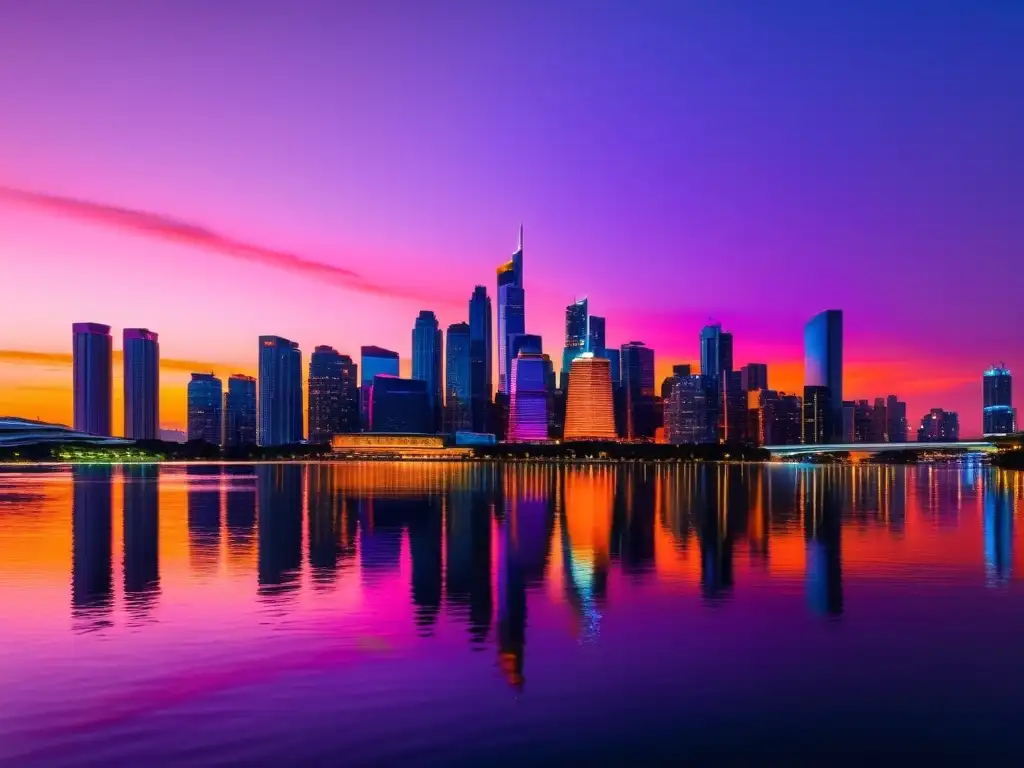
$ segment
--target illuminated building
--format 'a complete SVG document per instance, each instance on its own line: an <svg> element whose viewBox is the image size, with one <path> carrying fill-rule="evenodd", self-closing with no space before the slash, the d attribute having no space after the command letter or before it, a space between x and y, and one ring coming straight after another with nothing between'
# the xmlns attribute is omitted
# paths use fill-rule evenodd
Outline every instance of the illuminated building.
<svg viewBox="0 0 1024 768"><path fill-rule="evenodd" d="M123 336L124 389L124 429L126 438L137 440L157 439L159 432L159 352L158 335L146 329L124 329Z"/></svg>
<svg viewBox="0 0 1024 768"><path fill-rule="evenodd" d="M332 346L316 346L310 358L308 385L308 416L309 442L320 444L328 443L334 434L358 430L358 404L357 367L349 356L339 354Z"/></svg>
<svg viewBox="0 0 1024 768"><path fill-rule="evenodd" d="M665 406L665 433L667 442L674 444L703 444L717 442L717 425L714 419L715 411L709 403L716 395L713 378L700 375L678 376Z"/></svg>
<svg viewBox="0 0 1024 768"><path fill-rule="evenodd" d="M369 394L374 378L378 375L399 376L400 372L399 356L397 352L376 346L362 346L361 350L360 367L360 424L363 429L369 429Z"/></svg>
<svg viewBox="0 0 1024 768"><path fill-rule="evenodd" d="M470 325L464 322L450 325L447 330L445 384L445 431L451 432L472 430L473 426L472 422L471 379L472 375L471 336Z"/></svg>
<svg viewBox="0 0 1024 768"><path fill-rule="evenodd" d="M819 386L805 386L803 400L803 419L802 440L803 444L824 444L828 443L833 433L832 422L833 411L831 393L827 387Z"/></svg>
<svg viewBox="0 0 1024 768"><path fill-rule="evenodd" d="M571 363L564 433L564 440L612 440L616 438L609 362L602 358L595 358L592 353L584 353Z"/></svg>
<svg viewBox="0 0 1024 768"><path fill-rule="evenodd" d="M589 337L588 314L588 300L583 298L566 307L565 316L565 343L562 361L562 375L561 385L564 390L567 385L569 371L573 360L588 351Z"/></svg>
<svg viewBox="0 0 1024 768"><path fill-rule="evenodd" d="M745 441L747 437L748 411L747 395L741 384L742 378L741 372L731 371L722 371L719 377L719 438L721 442L729 442L736 443Z"/></svg>
<svg viewBox="0 0 1024 768"><path fill-rule="evenodd" d="M907 403L899 401L895 395L889 395L885 402L885 441L895 443L904 443L908 441L909 424L907 416ZM876 411L878 405L876 400Z"/></svg>
<svg viewBox="0 0 1024 768"><path fill-rule="evenodd" d="M853 405L853 434L852 441L860 443L869 442L881 442L873 439L876 426L874 415L875 411L869 400L864 399L856 401Z"/></svg>
<svg viewBox="0 0 1024 768"><path fill-rule="evenodd" d="M112 341L109 325L87 323L73 323L73 371L74 429L82 433L100 436L110 436L112 432Z"/></svg>
<svg viewBox="0 0 1024 768"><path fill-rule="evenodd" d="M221 380L212 374L192 373L187 389L187 432L189 441L200 440L213 445L222 444L222 412L223 400Z"/></svg>
<svg viewBox="0 0 1024 768"><path fill-rule="evenodd" d="M828 390L830 401L830 413L827 425L826 441L836 438L842 429L843 387L843 318L841 310L826 310L813 317L805 326L805 387L823 388Z"/></svg>
<svg viewBox="0 0 1024 768"><path fill-rule="evenodd" d="M426 459L449 458L466 458L472 455L473 449L468 446L449 445L444 436L413 433L403 434L358 433L354 434L334 435L331 443L333 452L343 456L373 458L421 458Z"/></svg>
<svg viewBox="0 0 1024 768"><path fill-rule="evenodd" d="M779 398L777 391L766 389L757 389L746 392L748 413L748 439L758 445L772 445L776 444L773 438L773 425L775 410Z"/></svg>
<svg viewBox="0 0 1024 768"><path fill-rule="evenodd" d="M490 413L493 393L492 360L492 314L491 301L484 286L476 286L469 302L471 403L471 417L473 430L479 432L488 432L490 425Z"/></svg>
<svg viewBox="0 0 1024 768"><path fill-rule="evenodd" d="M506 439L510 442L534 442L543 441L548 438L548 416L549 396L545 363L550 366L550 359L545 355L521 352L517 358L512 361L512 372L509 425Z"/></svg>
<svg viewBox="0 0 1024 768"><path fill-rule="evenodd" d="M420 311L412 333L412 373L411 378L425 382L432 427L429 431L438 431L443 388L443 353L442 334L435 314L430 311Z"/></svg>
<svg viewBox="0 0 1024 768"><path fill-rule="evenodd" d="M741 368L741 385L742 389L748 391L768 389L768 369L766 364L762 363L749 363Z"/></svg>
<svg viewBox="0 0 1024 768"><path fill-rule="evenodd" d="M371 432L384 433L412 433L423 434L435 432L433 415L429 406L430 402L426 382L418 379L405 379L393 376L377 375L369 389L369 423Z"/></svg>
<svg viewBox="0 0 1024 768"><path fill-rule="evenodd" d="M652 439L657 427L655 415L654 400L655 390L654 371L655 367L654 350L647 347L643 342L634 341L621 345L621 364L622 384L626 401L626 438L631 439Z"/></svg>
<svg viewBox="0 0 1024 768"><path fill-rule="evenodd" d="M262 446L284 445L301 442L303 438L301 354L297 343L277 336L260 336L259 343L258 443Z"/></svg>
<svg viewBox="0 0 1024 768"><path fill-rule="evenodd" d="M510 260L497 268L498 314L498 390L506 395L509 391L511 363L510 339L512 335L525 333L525 294L523 278L523 228L521 224L517 247Z"/></svg>
<svg viewBox="0 0 1024 768"><path fill-rule="evenodd" d="M991 368L984 373L983 382L983 435L1005 435L1013 433L1016 429L1012 399L1012 377L1010 371L1002 365L998 365Z"/></svg>
<svg viewBox="0 0 1024 768"><path fill-rule="evenodd" d="M918 442L956 442L959 438L959 423L958 414L954 412L947 412L940 408L933 408L929 413L922 417L918 433Z"/></svg>
<svg viewBox="0 0 1024 768"><path fill-rule="evenodd" d="M717 378L723 371L732 372L733 368L733 339L732 334L723 332L721 324L712 324L704 327L701 332L701 364L700 373L705 376Z"/></svg>
<svg viewBox="0 0 1024 768"><path fill-rule="evenodd" d="M229 446L255 445L257 441L257 383L255 377L239 374L234 374L228 378L228 390L225 396L224 413L224 445Z"/></svg>

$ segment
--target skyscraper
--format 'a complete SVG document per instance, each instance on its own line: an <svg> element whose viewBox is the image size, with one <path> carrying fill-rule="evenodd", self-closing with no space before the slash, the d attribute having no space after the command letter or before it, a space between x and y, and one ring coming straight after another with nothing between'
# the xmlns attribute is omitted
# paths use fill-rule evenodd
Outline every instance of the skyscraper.
<svg viewBox="0 0 1024 768"><path fill-rule="evenodd" d="M445 384L445 429L452 432L472 430L472 382L471 329L468 323L463 322L450 325L447 330Z"/></svg>
<svg viewBox="0 0 1024 768"><path fill-rule="evenodd" d="M917 438L919 442L956 442L959 438L959 423L958 414L954 412L947 412L940 408L933 408L929 413L922 417Z"/></svg>
<svg viewBox="0 0 1024 768"><path fill-rule="evenodd" d="M534 334L517 334L511 337L510 343L513 361L521 351L530 354L543 354L543 341L542 336Z"/></svg>
<svg viewBox="0 0 1024 768"><path fill-rule="evenodd" d="M701 364L700 374L717 378L724 371L729 372L733 371L733 339L730 333L723 332L721 324L712 324L704 327L701 332Z"/></svg>
<svg viewBox="0 0 1024 768"><path fill-rule="evenodd" d="M843 387L843 318L841 310L825 310L812 318L805 326L805 387L827 388L830 401L829 433L825 437L830 440L837 438L842 429Z"/></svg>
<svg viewBox="0 0 1024 768"><path fill-rule="evenodd" d="M621 346L621 368L622 384L626 400L626 438L631 439L653 439L656 427L654 420L654 400L655 390L654 371L655 367L654 350L639 341L631 341Z"/></svg>
<svg viewBox="0 0 1024 768"><path fill-rule="evenodd" d="M443 401L443 344L442 335L437 318L433 312L424 310L419 313L412 332L412 378L426 382L428 398L428 405L434 427L429 431L436 432L440 426L440 414Z"/></svg>
<svg viewBox="0 0 1024 768"><path fill-rule="evenodd" d="M719 403L720 407L719 424L719 437L722 442L737 443L748 440L747 429L749 420L747 391L742 387L742 373L735 371L723 371L719 378Z"/></svg>
<svg viewBox="0 0 1024 768"><path fill-rule="evenodd" d="M522 352L512 362L512 375L510 399L510 413L507 439L511 442L533 442L546 440L548 436L548 415L549 393L547 387L547 368L551 364L547 355Z"/></svg>
<svg viewBox="0 0 1024 768"><path fill-rule="evenodd" d="M708 376L686 374L677 376L665 405L665 424L666 440L672 444L703 444L716 442L717 425L712 417L715 412L708 402L709 398L714 396L715 391L708 381Z"/></svg>
<svg viewBox="0 0 1024 768"><path fill-rule="evenodd" d="M884 440L893 443L904 443L908 441L909 424L907 414L907 402L899 401L896 395L889 395L885 402L885 417ZM877 413L877 400L875 408Z"/></svg>
<svg viewBox="0 0 1024 768"><path fill-rule="evenodd" d="M802 427L802 443L807 444L823 444L828 443L834 433L834 428L832 423L833 413L831 393L826 386L804 386Z"/></svg>
<svg viewBox="0 0 1024 768"><path fill-rule="evenodd" d="M571 365L564 431L564 441L613 440L616 438L609 360L594 357L592 353L586 353L572 361Z"/></svg>
<svg viewBox="0 0 1024 768"><path fill-rule="evenodd" d="M348 355L339 354L333 347L321 345L316 347L310 358L308 385L308 417L309 439L311 443L328 443L335 434L358 431L358 419L357 366Z"/></svg>
<svg viewBox="0 0 1024 768"><path fill-rule="evenodd" d="M523 228L521 224L517 247L510 260L497 268L498 312L498 390L506 395L509 391L511 362L510 336L525 332L525 294L523 278Z"/></svg>
<svg viewBox="0 0 1024 768"><path fill-rule="evenodd" d="M143 328L127 328L123 333L124 392L124 429L126 438L137 440L152 440L159 438L159 353L158 334Z"/></svg>
<svg viewBox="0 0 1024 768"><path fill-rule="evenodd" d="M399 376L400 370L399 356L397 352L376 346L362 346L361 350L360 369L360 424L363 429L369 429L370 390L374 379L378 375Z"/></svg>
<svg viewBox="0 0 1024 768"><path fill-rule="evenodd" d="M213 445L220 445L222 441L222 411L223 401L221 380L211 373L192 373L187 389L187 436L189 441L200 440Z"/></svg>
<svg viewBox="0 0 1024 768"><path fill-rule="evenodd" d="M277 336L260 336L259 341L259 384L258 443L263 446L283 445L301 442L303 438L303 422L302 413L303 399L301 373L301 353L297 343Z"/></svg>
<svg viewBox="0 0 1024 768"><path fill-rule="evenodd" d="M566 307L565 316L565 344L562 357L561 384L564 390L567 386L571 361L588 350L589 338L588 315L588 300L583 298Z"/></svg>
<svg viewBox="0 0 1024 768"><path fill-rule="evenodd" d="M991 368L984 373L983 382L983 435L1006 435L1015 432L1014 413L1012 403L1012 379L1011 372L1001 364Z"/></svg>
<svg viewBox="0 0 1024 768"><path fill-rule="evenodd" d="M492 314L491 301L484 286L476 286L469 301L471 405L472 430L476 432L489 432L491 403L493 395L492 360Z"/></svg>
<svg viewBox="0 0 1024 768"><path fill-rule="evenodd" d="M235 374L229 377L224 409L224 446L233 446L255 445L257 441L257 380L253 377L241 374Z"/></svg>
<svg viewBox="0 0 1024 768"><path fill-rule="evenodd" d="M743 389L747 391L768 389L768 369L766 364L762 363L749 363L741 368L741 385Z"/></svg>
<svg viewBox="0 0 1024 768"><path fill-rule="evenodd" d="M427 389L427 382L419 379L407 379L382 374L375 377L370 387L370 430L374 432L391 433L414 433L419 434L434 432L434 420L429 408L429 395Z"/></svg>
<svg viewBox="0 0 1024 768"><path fill-rule="evenodd" d="M73 370L74 430L90 434L108 436L112 435L112 340L109 326L88 322L73 324Z"/></svg>
<svg viewBox="0 0 1024 768"><path fill-rule="evenodd" d="M605 335L606 323L605 317L590 315L588 319L588 351L594 352L595 356L602 357L606 347L606 337Z"/></svg>

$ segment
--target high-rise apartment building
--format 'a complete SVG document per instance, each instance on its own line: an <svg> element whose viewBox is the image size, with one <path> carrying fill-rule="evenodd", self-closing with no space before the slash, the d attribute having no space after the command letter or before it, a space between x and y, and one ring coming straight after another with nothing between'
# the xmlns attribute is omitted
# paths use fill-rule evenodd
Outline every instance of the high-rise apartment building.
<svg viewBox="0 0 1024 768"><path fill-rule="evenodd" d="M826 436L828 440L837 439L842 431L843 387L843 316L841 310L825 310L809 320L805 327L805 387L826 388L830 399L830 414L828 427L830 431Z"/></svg>
<svg viewBox="0 0 1024 768"><path fill-rule="evenodd" d="M620 350L622 383L626 402L626 439L652 439L656 429L654 406L655 386L655 361L654 350L639 341L632 341L622 345Z"/></svg>
<svg viewBox="0 0 1024 768"><path fill-rule="evenodd" d="M564 432L564 441L596 440L614 440L616 436L614 419L610 367L607 359L594 357L592 353L585 353L571 362Z"/></svg>
<svg viewBox="0 0 1024 768"><path fill-rule="evenodd" d="M446 345L445 392L445 430L451 432L473 430L472 415L472 381L471 328L467 322L448 325Z"/></svg>
<svg viewBox="0 0 1024 768"><path fill-rule="evenodd" d="M257 426L257 378L241 374L234 374L228 378L228 387L224 401L224 431L223 435L224 445L234 447L257 444L258 431Z"/></svg>
<svg viewBox="0 0 1024 768"><path fill-rule="evenodd" d="M741 368L741 383L742 389L748 391L768 389L768 368L766 364L762 363L749 363Z"/></svg>
<svg viewBox="0 0 1024 768"><path fill-rule="evenodd" d="M434 432L434 420L429 408L430 400L426 382L419 379L407 379L386 375L377 375L369 387L370 415L370 428L371 432L390 433L410 433L419 434Z"/></svg>
<svg viewBox="0 0 1024 768"><path fill-rule="evenodd" d="M159 438L159 347L157 334L144 328L127 328L123 333L124 395L124 429L126 438L137 440L154 440Z"/></svg>
<svg viewBox="0 0 1024 768"><path fill-rule="evenodd" d="M523 277L523 227L520 226L517 247L510 260L497 268L498 316L498 388L501 393L508 394L510 381L511 357L510 339L512 335L525 333L525 293Z"/></svg>
<svg viewBox="0 0 1024 768"><path fill-rule="evenodd" d="M260 336L259 344L258 443L263 446L284 445L301 442L303 438L303 401L301 367L301 353L297 343L278 336Z"/></svg>
<svg viewBox="0 0 1024 768"><path fill-rule="evenodd" d="M375 377L379 375L398 377L400 373L400 365L399 356L397 352L376 346L362 346L361 350L360 365L360 421L361 429L369 430L369 409L370 405L369 396L371 387Z"/></svg>
<svg viewBox="0 0 1024 768"><path fill-rule="evenodd" d="M947 412L940 408L933 408L929 413L922 417L918 431L918 442L955 442L959 440L959 423L958 414L954 412Z"/></svg>
<svg viewBox="0 0 1024 768"><path fill-rule="evenodd" d="M222 420L223 396L221 380L211 373L192 373L187 389L187 439L191 441L200 440L215 446L223 443L222 433L223 425Z"/></svg>
<svg viewBox="0 0 1024 768"><path fill-rule="evenodd" d="M358 390L357 367L350 356L340 354L332 346L320 345L315 348L310 358L308 384L308 419L309 441L316 444L329 443L334 435L358 431Z"/></svg>
<svg viewBox="0 0 1024 768"><path fill-rule="evenodd" d="M803 419L802 440L803 444L825 444L829 442L835 432L832 422L833 417L832 398L828 387L820 386L805 386L803 398Z"/></svg>
<svg viewBox="0 0 1024 768"><path fill-rule="evenodd" d="M522 352L512 362L512 373L509 420L507 439L511 442L534 442L546 440L548 436L550 394L547 379L550 360L547 355Z"/></svg>
<svg viewBox="0 0 1024 768"><path fill-rule="evenodd" d="M412 333L412 378L426 382L428 397L428 406L431 412L433 427L430 431L437 432L440 426L440 418L443 401L443 339L437 318L432 311L420 311L415 323Z"/></svg>
<svg viewBox="0 0 1024 768"><path fill-rule="evenodd" d="M484 286L476 286L469 301L471 414L472 430L481 433L490 431L490 416L493 393L492 360L492 312L491 301Z"/></svg>
<svg viewBox="0 0 1024 768"><path fill-rule="evenodd" d="M983 435L1007 435L1013 433L1016 429L1014 412L1012 402L1012 379L1011 372L1004 366L1000 364L985 371L983 378Z"/></svg>
<svg viewBox="0 0 1024 768"><path fill-rule="evenodd" d="M73 426L76 431L109 437L112 433L112 340L109 326L96 323L73 323Z"/></svg>

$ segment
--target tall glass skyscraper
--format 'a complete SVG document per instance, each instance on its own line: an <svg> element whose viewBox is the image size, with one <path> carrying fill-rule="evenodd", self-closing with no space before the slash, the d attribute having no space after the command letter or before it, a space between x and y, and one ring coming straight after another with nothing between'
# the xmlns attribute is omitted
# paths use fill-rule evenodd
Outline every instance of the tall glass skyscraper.
<svg viewBox="0 0 1024 768"><path fill-rule="evenodd" d="M360 371L360 422L362 429L369 430L370 390L376 375L399 376L400 370L399 356L397 352L376 346L362 346L361 350Z"/></svg>
<svg viewBox="0 0 1024 768"><path fill-rule="evenodd" d="M484 286L477 285L469 301L471 418L473 432L489 432L490 410L493 393L492 312L491 301Z"/></svg>
<svg viewBox="0 0 1024 768"><path fill-rule="evenodd" d="M588 351L593 352L597 356L603 356L606 346L606 338L605 334L606 322L604 317L590 315L588 319Z"/></svg>
<svg viewBox="0 0 1024 768"><path fill-rule="evenodd" d="M308 417L309 439L311 443L328 443L335 434L358 431L358 405L357 366L348 355L339 354L333 347L322 345L316 347L310 358L308 385L309 391Z"/></svg>
<svg viewBox="0 0 1024 768"><path fill-rule="evenodd" d="M303 438L303 399L301 373L301 353L297 343L281 337L262 335L259 339L259 388L258 443L263 446L284 445L301 442Z"/></svg>
<svg viewBox="0 0 1024 768"><path fill-rule="evenodd" d="M470 324L462 322L450 325L447 329L445 383L445 429L452 432L472 430L472 376L471 335Z"/></svg>
<svg viewBox="0 0 1024 768"><path fill-rule="evenodd" d="M159 438L159 347L157 334L144 328L133 329L129 328L123 331L124 395L124 429L126 438L137 440L152 440Z"/></svg>
<svg viewBox="0 0 1024 768"><path fill-rule="evenodd" d="M562 357L561 380L561 385L564 390L567 386L569 373L572 361L588 350L589 338L588 309L588 300L583 298L566 307L565 316L565 344Z"/></svg>
<svg viewBox="0 0 1024 768"><path fill-rule="evenodd" d="M211 373L192 373L187 389L187 437L189 441L200 440L213 445L220 445L222 441L222 410L223 404L222 381Z"/></svg>
<svg viewBox="0 0 1024 768"><path fill-rule="evenodd" d="M521 224L517 247L510 260L497 268L498 312L498 388L500 393L509 394L511 360L510 337L515 334L525 333L525 294L523 278L523 228Z"/></svg>
<svg viewBox="0 0 1024 768"><path fill-rule="evenodd" d="M830 401L831 414L827 439L836 439L842 428L843 388L843 318L841 310L826 310L813 317L805 326L805 386L813 388L827 388Z"/></svg>
<svg viewBox="0 0 1024 768"><path fill-rule="evenodd" d="M512 377L510 399L510 413L507 439L511 442L533 442L546 440L548 436L548 413L549 395L547 387L547 368L551 362L546 355L536 353L522 352L512 361Z"/></svg>
<svg viewBox="0 0 1024 768"><path fill-rule="evenodd" d="M109 325L86 323L73 323L73 381L74 421L73 426L76 431L97 435L108 436L112 435L112 341Z"/></svg>
<svg viewBox="0 0 1024 768"><path fill-rule="evenodd" d="M654 350L647 347L643 342L634 341L621 345L621 370L622 384L626 400L626 439L653 439L656 428L654 416L655 374Z"/></svg>
<svg viewBox="0 0 1024 768"><path fill-rule="evenodd" d="M442 335L437 318L433 312L424 310L419 313L412 332L412 378L426 383L428 403L434 427L432 431L437 431L440 425L440 411L443 401L443 344Z"/></svg>
<svg viewBox="0 0 1024 768"><path fill-rule="evenodd" d="M723 332L721 324L712 324L704 327L701 332L701 354L700 371L701 375L718 378L722 372L731 372L733 368L733 339L732 334Z"/></svg>
<svg viewBox="0 0 1024 768"><path fill-rule="evenodd" d="M257 380L253 377L241 374L234 374L229 377L224 407L224 445L229 446L255 445L257 441Z"/></svg>
<svg viewBox="0 0 1024 768"><path fill-rule="evenodd" d="M983 382L983 435L1005 435L1013 433L1016 428L1012 403L1012 379L1011 372L1004 366L1000 364L991 368L984 373Z"/></svg>

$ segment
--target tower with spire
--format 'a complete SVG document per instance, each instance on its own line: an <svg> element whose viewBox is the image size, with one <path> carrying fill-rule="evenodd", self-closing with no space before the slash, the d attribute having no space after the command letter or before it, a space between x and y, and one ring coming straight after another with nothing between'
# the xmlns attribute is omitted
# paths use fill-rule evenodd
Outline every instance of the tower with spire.
<svg viewBox="0 0 1024 768"><path fill-rule="evenodd" d="M497 268L497 288L498 310L497 336L498 348L498 392L508 395L511 381L511 339L513 335L525 333L525 293L523 279L523 224L519 229L517 247L510 260Z"/></svg>

